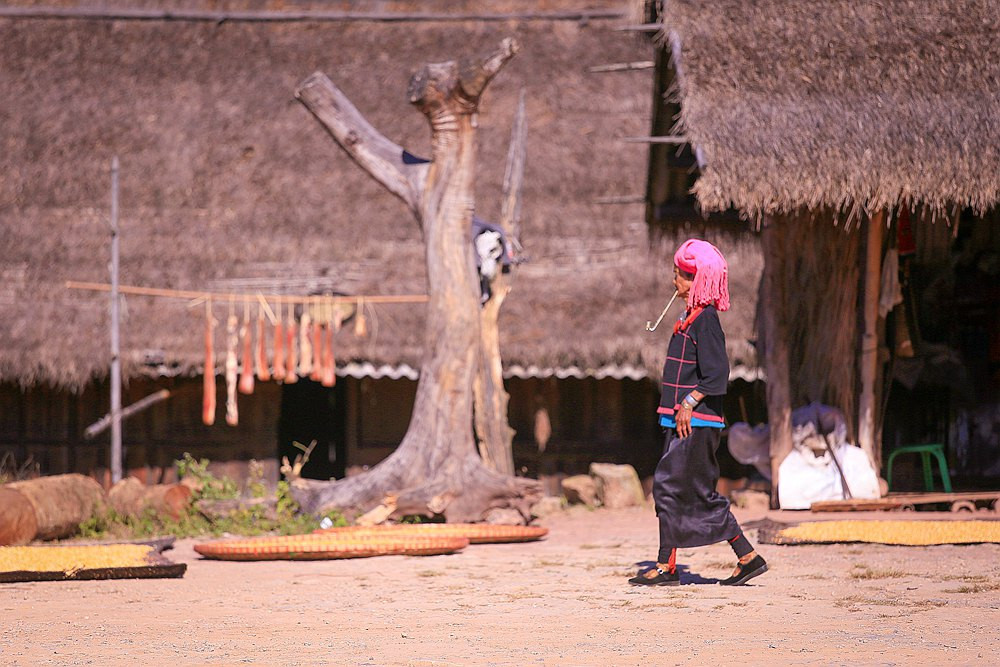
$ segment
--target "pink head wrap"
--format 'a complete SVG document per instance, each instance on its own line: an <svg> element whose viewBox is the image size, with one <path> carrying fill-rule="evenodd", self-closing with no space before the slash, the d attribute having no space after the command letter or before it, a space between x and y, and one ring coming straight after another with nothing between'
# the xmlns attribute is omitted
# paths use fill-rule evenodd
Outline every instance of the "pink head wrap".
<svg viewBox="0 0 1000 667"><path fill-rule="evenodd" d="M717 247L707 241L696 239L690 239L682 244L675 254L674 263L681 270L695 275L688 297L688 307L693 308L713 304L718 311L727 311L730 306L728 284L728 267L725 259Z"/></svg>

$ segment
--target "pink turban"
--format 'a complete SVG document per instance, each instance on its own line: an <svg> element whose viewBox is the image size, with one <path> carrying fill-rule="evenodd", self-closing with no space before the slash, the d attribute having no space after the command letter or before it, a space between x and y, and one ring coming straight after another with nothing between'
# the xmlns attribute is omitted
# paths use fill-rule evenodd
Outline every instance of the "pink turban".
<svg viewBox="0 0 1000 667"><path fill-rule="evenodd" d="M690 239L682 244L675 254L674 263L681 270L695 276L688 297L688 307L693 308L713 304L718 311L727 311L730 306L728 284L728 267L725 259L717 247L707 241L696 239Z"/></svg>

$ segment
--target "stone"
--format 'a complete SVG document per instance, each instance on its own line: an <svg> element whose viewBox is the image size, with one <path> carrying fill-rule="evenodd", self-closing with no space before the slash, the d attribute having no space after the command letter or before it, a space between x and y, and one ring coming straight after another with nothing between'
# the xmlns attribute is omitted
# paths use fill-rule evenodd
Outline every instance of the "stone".
<svg viewBox="0 0 1000 667"><path fill-rule="evenodd" d="M584 504L591 507L596 506L597 498L597 494L596 485L594 479L588 475L575 475L563 479L561 485L563 494L566 498L568 503L573 504Z"/></svg>
<svg viewBox="0 0 1000 667"><path fill-rule="evenodd" d="M749 510L765 512L769 509L770 503L770 493L746 489L741 489L732 491L729 496L734 507Z"/></svg>
<svg viewBox="0 0 1000 667"><path fill-rule="evenodd" d="M590 475L594 478L596 489L597 498L604 507L611 509L619 509L643 504L645 497L637 473L631 465L621 465L606 463L592 463L590 467Z"/></svg>
<svg viewBox="0 0 1000 667"><path fill-rule="evenodd" d="M509 508L491 508L484 516L485 523L496 525L525 525L525 519L518 510Z"/></svg>
<svg viewBox="0 0 1000 667"><path fill-rule="evenodd" d="M530 509L532 516L540 518L551 515L562 511L562 498L558 496L546 496L533 505Z"/></svg>

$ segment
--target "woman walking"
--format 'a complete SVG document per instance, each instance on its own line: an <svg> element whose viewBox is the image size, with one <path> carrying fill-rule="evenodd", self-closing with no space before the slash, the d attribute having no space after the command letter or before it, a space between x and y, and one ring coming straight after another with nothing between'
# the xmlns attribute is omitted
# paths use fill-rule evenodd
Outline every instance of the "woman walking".
<svg viewBox="0 0 1000 667"><path fill-rule="evenodd" d="M659 422L666 430L665 449L654 474L653 495L659 526L660 545L656 566L628 580L635 585L676 585L680 583L676 567L676 548L698 547L723 541L729 542L739 560L731 577L718 582L723 585L741 585L767 571L766 561L754 551L731 512L728 500L715 491L720 469L715 456L724 422L723 399L727 389L729 368L724 335L717 312L729 310L728 267L720 251L713 244L692 238L680 246L674 257L674 284L680 297L686 298L687 309L674 326L664 366L660 405L658 409Z"/></svg>

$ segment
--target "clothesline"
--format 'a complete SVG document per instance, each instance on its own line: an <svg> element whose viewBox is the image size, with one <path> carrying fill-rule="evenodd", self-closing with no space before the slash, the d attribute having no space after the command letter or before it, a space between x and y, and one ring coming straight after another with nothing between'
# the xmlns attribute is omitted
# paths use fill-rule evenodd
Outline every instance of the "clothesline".
<svg viewBox="0 0 1000 667"><path fill-rule="evenodd" d="M421 303L429 301L427 295L294 295L279 294L217 292L182 290L122 285L118 287L119 293L143 296L172 298L192 300L214 300L222 303L231 302L246 302L259 303L262 299L267 302L302 304L325 303L363 303L370 304ZM69 289L76 289L107 292L111 290L111 284L105 283L67 281L64 286Z"/></svg>

